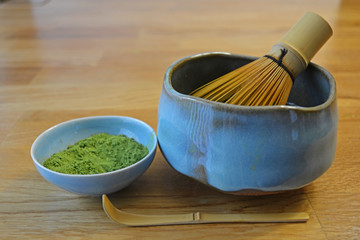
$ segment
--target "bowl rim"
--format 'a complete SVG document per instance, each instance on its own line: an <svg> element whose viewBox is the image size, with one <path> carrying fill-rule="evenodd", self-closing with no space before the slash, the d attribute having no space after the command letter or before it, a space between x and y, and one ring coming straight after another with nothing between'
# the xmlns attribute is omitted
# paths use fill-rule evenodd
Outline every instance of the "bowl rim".
<svg viewBox="0 0 360 240"><path fill-rule="evenodd" d="M77 118L65 121L57 124L47 129L40 134L34 141L31 147L30 152L31 157L36 167L38 167L45 171L50 172L53 174L60 176L64 176L78 178L82 178L99 177L108 175L112 175L118 173L127 171L128 169L136 167L150 158L152 154L156 151L157 145L157 137L155 132L151 126L144 122L138 119L132 117L115 115L104 115L100 116L92 116ZM135 122L139 123L147 128L154 139L154 143L151 149L149 149L149 153L144 157L135 163L134 163L127 167L112 171L103 173L93 174L69 174L57 172L48 168L44 167L35 156L35 150L38 145L38 142L45 136L51 132L55 129L62 127L66 127L66 125L77 123L83 121L88 121L104 119L111 119L109 118L122 119L126 119Z"/></svg>
<svg viewBox="0 0 360 240"><path fill-rule="evenodd" d="M334 78L327 70L320 66L314 63L310 62L309 64L324 75L327 80L329 84L329 95L326 101L321 104L314 106L309 107L288 105L255 106L249 106L229 104L220 102L217 102L193 96L181 93L174 89L172 85L171 80L174 71L187 62L196 59L209 57L213 56L228 57L232 57L241 59L246 60L254 60L258 58L253 56L244 55L225 52L205 52L203 53L196 54L181 58L170 65L166 71L163 84L164 89L168 92L168 94L178 98L185 99L193 102L197 102L206 105L208 105L216 109L220 109L230 111L285 111L292 110L308 112L313 112L325 109L331 105L336 99L336 83Z"/></svg>

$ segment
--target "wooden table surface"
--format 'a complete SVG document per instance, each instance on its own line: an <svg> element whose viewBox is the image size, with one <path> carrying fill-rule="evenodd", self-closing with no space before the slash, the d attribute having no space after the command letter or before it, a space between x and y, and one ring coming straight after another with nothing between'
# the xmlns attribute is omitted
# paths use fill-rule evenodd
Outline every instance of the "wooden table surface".
<svg viewBox="0 0 360 240"><path fill-rule="evenodd" d="M55 239L59 238L80 239L360 239L360 155L359 151L360 135L360 91L360 2L355 0L331 0L279 1L253 0L249 1L227 0L150 0L108 0L104 1L84 0L5 0L0 3L0 204L0 239ZM100 198L76 195L62 190L43 179L34 167L30 154L31 145L37 136L52 125L74 118L97 115L124 115L141 119L156 129L157 121L157 109L164 73L168 66L177 59L200 52L219 51L258 56L265 54L290 26L308 10L315 11L329 21L335 33L312 61L328 69L336 79L339 115L338 142L335 161L331 168L317 180L304 188L276 195L249 197L228 195L209 188L174 171L167 163L159 150L149 170L129 187L108 196L117 207L139 213L151 214L182 213L195 211L240 213L245 212L272 212L305 211L310 214L308 223L255 224L211 224L129 228L113 222L103 212Z"/></svg>

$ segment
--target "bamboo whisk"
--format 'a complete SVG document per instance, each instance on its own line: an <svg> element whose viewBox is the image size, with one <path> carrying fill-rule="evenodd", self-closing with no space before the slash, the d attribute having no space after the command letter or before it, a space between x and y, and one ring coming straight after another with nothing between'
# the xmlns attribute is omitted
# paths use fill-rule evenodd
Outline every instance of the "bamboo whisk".
<svg viewBox="0 0 360 240"><path fill-rule="evenodd" d="M223 102L232 104L253 106L272 105L285 105L291 90L294 80L301 72L305 70L312 58L322 46L332 35L332 30L328 23L320 16L311 12L307 12L271 49L268 54L210 82L193 91L190 95L203 98L214 101Z"/></svg>

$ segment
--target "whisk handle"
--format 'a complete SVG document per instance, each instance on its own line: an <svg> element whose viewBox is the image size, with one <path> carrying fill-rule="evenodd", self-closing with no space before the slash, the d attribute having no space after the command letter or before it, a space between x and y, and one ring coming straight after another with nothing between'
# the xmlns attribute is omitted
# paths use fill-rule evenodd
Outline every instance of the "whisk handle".
<svg viewBox="0 0 360 240"><path fill-rule="evenodd" d="M280 40L280 44L283 43L289 46L297 52L303 59L307 66L310 61L313 57L318 51L332 35L333 33L332 29L328 23L322 17L315 13L311 12L307 12Z"/></svg>

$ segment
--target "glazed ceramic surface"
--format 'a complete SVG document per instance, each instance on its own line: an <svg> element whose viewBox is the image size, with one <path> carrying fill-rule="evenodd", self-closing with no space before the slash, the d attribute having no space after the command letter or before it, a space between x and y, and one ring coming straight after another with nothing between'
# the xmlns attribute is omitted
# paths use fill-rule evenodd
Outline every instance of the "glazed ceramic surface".
<svg viewBox="0 0 360 240"><path fill-rule="evenodd" d="M117 191L127 186L146 171L152 162L155 155L157 144L156 134L150 126L143 122L134 118L119 116L96 116L71 120L57 125L47 130L38 137L34 142L31 149L31 155L35 165L40 174L47 180L57 186L71 192L87 195L98 195L105 194ZM106 173L86 175L76 175L59 173L48 169L41 164L53 154L61 151L80 140L91 136L98 133L106 133L116 135L123 134L146 146L149 150L149 154L138 162L128 167L114 171Z"/></svg>
<svg viewBox="0 0 360 240"><path fill-rule="evenodd" d="M237 194L258 194L296 189L307 185L323 174L332 165L335 155L338 117L336 101L336 89L333 77L324 69L311 63L307 70L297 78L291 92L288 105L257 107L240 106L214 102L187 95L192 91L207 82L253 60L253 57L220 53L204 53L179 60L169 67L166 73L158 109L158 141L162 152L168 162L173 168L181 173L222 191Z"/></svg>

